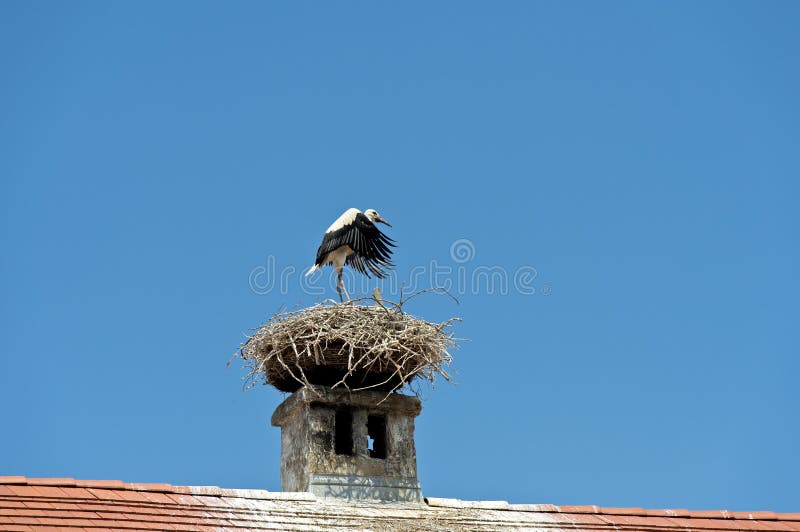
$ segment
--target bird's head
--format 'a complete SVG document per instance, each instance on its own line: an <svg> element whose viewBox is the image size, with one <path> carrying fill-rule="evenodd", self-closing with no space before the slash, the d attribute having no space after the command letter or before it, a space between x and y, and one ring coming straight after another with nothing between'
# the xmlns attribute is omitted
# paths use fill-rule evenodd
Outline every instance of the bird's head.
<svg viewBox="0 0 800 532"><path fill-rule="evenodd" d="M391 227L390 223L381 217L377 211L373 209L367 209L364 213L367 218L374 223L379 222Z"/></svg>

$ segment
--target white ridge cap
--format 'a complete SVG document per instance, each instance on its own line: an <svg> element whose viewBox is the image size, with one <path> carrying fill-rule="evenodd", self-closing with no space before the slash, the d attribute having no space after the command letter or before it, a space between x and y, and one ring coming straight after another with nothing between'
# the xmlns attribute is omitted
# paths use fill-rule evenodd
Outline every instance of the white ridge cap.
<svg viewBox="0 0 800 532"><path fill-rule="evenodd" d="M310 501L316 501L317 497L313 493L305 492L279 492L256 489L240 489L222 488L215 486L188 486L191 495L195 495L218 496L218 497L256 499L265 500L287 500Z"/></svg>
<svg viewBox="0 0 800 532"><path fill-rule="evenodd" d="M460 508L464 507L465 502L461 500L452 498L425 497L424 500L428 506L437 507L445 507Z"/></svg>
<svg viewBox="0 0 800 532"><path fill-rule="evenodd" d="M426 497L425 500L429 507L446 507L455 508L476 509L499 510L509 510L514 509L508 502L503 500L491 501L467 501L451 498Z"/></svg>

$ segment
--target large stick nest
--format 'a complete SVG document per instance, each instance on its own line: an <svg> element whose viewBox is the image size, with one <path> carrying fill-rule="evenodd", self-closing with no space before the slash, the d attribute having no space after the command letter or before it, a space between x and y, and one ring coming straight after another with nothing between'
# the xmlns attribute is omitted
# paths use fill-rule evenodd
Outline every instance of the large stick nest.
<svg viewBox="0 0 800 532"><path fill-rule="evenodd" d="M451 328L457 317L438 324L413 317L402 310L402 305L386 301L367 306L354 301L342 304L319 304L309 308L277 312L240 347L240 354L249 370L246 380L250 386L262 381L286 392L293 392L305 385L341 386L354 391L367 389L395 391L419 378L433 383L438 375L448 380L450 376L445 369L451 362L450 350L457 345Z"/></svg>

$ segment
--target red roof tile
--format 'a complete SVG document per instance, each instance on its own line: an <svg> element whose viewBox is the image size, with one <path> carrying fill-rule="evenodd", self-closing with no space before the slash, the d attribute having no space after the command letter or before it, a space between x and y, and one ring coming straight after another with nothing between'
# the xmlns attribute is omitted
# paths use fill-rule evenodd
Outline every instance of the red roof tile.
<svg viewBox="0 0 800 532"><path fill-rule="evenodd" d="M483 530L514 528L540 528L554 531L563 530L679 531L718 532L734 530L800 532L800 513L664 510L649 510L638 508L604 508L593 506L555 506L546 504L510 505L502 501L475 502L429 498L427 506L386 504L318 499L307 493L277 493L258 490L224 489L212 486L194 487L163 484L127 484L120 481L85 481L70 479L30 479L16 477L0 477L0 531L54 530L79 531L125 530L129 531L164 530L328 530L372 528L376 523L399 523L398 528L437 528L448 529L479 528Z"/></svg>
<svg viewBox="0 0 800 532"><path fill-rule="evenodd" d="M33 485L58 486L76 486L76 480L71 478L36 478L16 477L10 477L13 478L17 478L24 479L24 482L18 482L22 484Z"/></svg>
<svg viewBox="0 0 800 532"><path fill-rule="evenodd" d="M124 489L126 484L119 480L83 480L79 482L82 487L93 488L118 489Z"/></svg>

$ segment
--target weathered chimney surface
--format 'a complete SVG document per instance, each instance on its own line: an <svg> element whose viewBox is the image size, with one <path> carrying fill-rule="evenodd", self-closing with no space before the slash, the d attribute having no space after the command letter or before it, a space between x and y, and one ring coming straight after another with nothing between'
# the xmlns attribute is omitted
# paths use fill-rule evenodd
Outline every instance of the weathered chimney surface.
<svg viewBox="0 0 800 532"><path fill-rule="evenodd" d="M397 502L423 502L417 475L416 454L414 440L414 418L421 412L421 403L416 397L367 391L352 392L319 386L301 388L278 406L272 417L272 425L281 427L281 481L283 491L308 491L318 496L352 499L368 499Z"/></svg>

